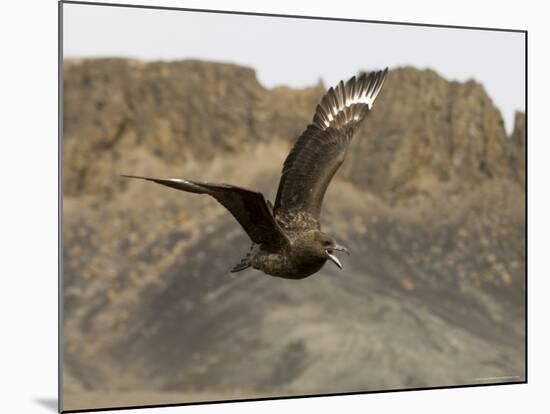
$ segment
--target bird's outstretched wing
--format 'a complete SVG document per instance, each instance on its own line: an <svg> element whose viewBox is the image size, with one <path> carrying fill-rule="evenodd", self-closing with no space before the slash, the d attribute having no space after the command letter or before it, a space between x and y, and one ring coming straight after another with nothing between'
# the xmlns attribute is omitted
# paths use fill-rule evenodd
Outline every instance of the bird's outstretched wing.
<svg viewBox="0 0 550 414"><path fill-rule="evenodd" d="M285 161L274 207L275 216L280 216L286 213L300 212L309 214L313 220L319 220L323 197L332 178L343 162L354 131L372 108L373 104L381 89L387 72L387 68L383 71L373 72L352 78L345 83L341 82L334 88L330 88L318 105L312 122L298 139Z"/></svg>
<svg viewBox="0 0 550 414"><path fill-rule="evenodd" d="M141 179L150 181L183 191L200 194L207 194L213 197L229 211L237 220L254 243L260 244L268 251L270 247L280 248L289 243L288 238L275 220L266 200L261 193L235 186L225 184L203 183L174 178L168 179L163 179L137 176L123 175L123 177Z"/></svg>

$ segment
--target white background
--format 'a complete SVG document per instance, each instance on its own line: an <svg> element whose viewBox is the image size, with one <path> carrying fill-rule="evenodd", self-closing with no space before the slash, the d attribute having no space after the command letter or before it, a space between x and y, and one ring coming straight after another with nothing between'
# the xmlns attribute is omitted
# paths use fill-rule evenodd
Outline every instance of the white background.
<svg viewBox="0 0 550 414"><path fill-rule="evenodd" d="M57 391L57 5L55 0L10 1L0 5L1 62L0 67L0 170L1 176L0 253L1 299L0 322L1 336L0 369L2 381L0 411L12 413L52 413L53 409L39 401L55 399ZM368 19L529 29L529 41L529 245L529 385L522 385L287 400L125 411L140 413L253 413L306 412L437 413L520 412L539 413L548 412L548 376L550 344L548 322L550 289L547 257L549 253L547 237L550 207L547 177L550 152L547 97L549 90L548 15L541 1L486 2L466 0L448 2L423 0L374 2L343 0L321 3L291 0L256 2L250 0L154 1L140 0L143 4Z"/></svg>

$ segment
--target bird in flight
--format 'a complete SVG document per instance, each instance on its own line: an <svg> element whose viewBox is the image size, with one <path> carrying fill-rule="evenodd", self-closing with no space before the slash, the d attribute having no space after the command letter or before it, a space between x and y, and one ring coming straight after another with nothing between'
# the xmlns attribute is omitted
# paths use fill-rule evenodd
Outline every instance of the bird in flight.
<svg viewBox="0 0 550 414"><path fill-rule="evenodd" d="M346 83L340 81L337 86L329 89L317 106L312 122L300 136L285 160L274 205L259 192L232 185L192 181L178 178L167 179L128 175L122 177L143 179L186 192L210 195L228 210L240 224L252 241L252 246L249 252L231 271L236 272L252 267L272 276L290 279L303 279L319 271L328 259L342 270L342 264L334 252L341 251L349 253L346 247L339 245L333 237L321 231L320 216L323 198L330 181L344 160L355 130L371 110L376 99L382 88L388 69L352 77Z"/></svg>

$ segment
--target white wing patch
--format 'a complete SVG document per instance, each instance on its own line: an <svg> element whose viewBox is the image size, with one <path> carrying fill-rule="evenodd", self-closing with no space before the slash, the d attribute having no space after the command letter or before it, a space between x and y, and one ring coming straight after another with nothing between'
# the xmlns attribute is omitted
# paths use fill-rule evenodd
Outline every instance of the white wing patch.
<svg viewBox="0 0 550 414"><path fill-rule="evenodd" d="M352 105L361 104L366 104L369 110L372 110L373 105L376 98L377 94L371 97L369 96L360 96L347 100L343 106L334 108L337 112L341 112L343 109L351 107ZM325 121L325 127L329 127L332 122L335 118L332 114L332 111L327 114L328 120L329 122ZM359 114L355 114L352 118L356 121L359 120Z"/></svg>
<svg viewBox="0 0 550 414"><path fill-rule="evenodd" d="M362 75L357 78L353 77L344 85L342 81L334 88L330 88L318 107L314 122L325 129L332 126L337 123L343 126L351 122L357 123L361 121L366 112L363 110L365 105L368 111L372 110L375 101L382 88L387 71L387 70Z"/></svg>

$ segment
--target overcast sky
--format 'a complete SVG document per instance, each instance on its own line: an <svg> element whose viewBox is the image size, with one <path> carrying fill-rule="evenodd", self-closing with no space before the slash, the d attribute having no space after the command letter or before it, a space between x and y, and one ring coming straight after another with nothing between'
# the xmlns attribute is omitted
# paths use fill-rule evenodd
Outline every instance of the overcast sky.
<svg viewBox="0 0 550 414"><path fill-rule="evenodd" d="M255 68L260 82L266 87L281 85L300 87L316 84L320 78L329 86L362 70L408 65L433 69L448 79L463 81L473 78L482 83L495 103L502 111L507 130L511 130L515 110L524 110L525 92L525 58L524 35L520 33L423 27L411 26L268 17L86 5L64 4L64 57L127 57L149 60L199 59L235 63Z"/></svg>

